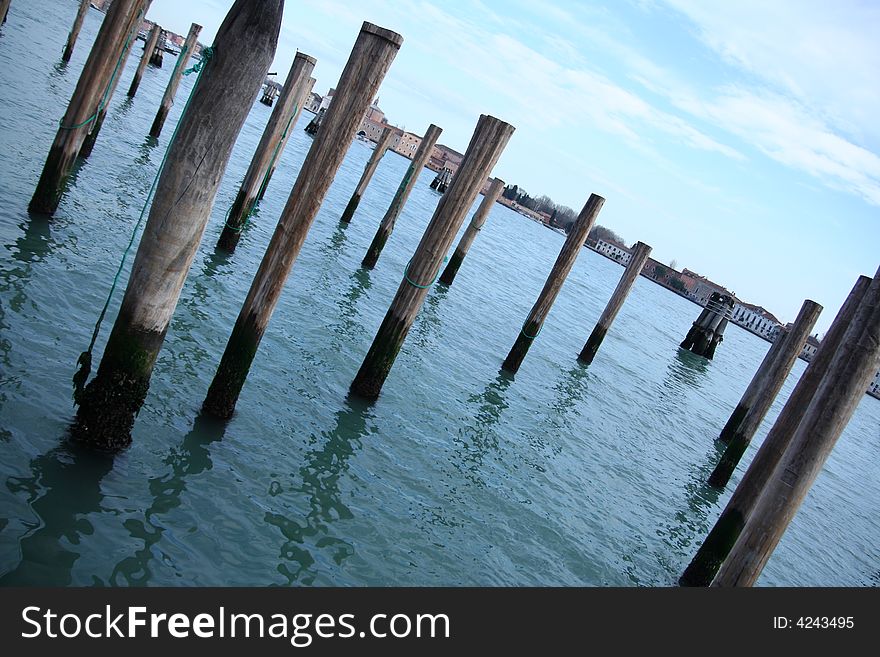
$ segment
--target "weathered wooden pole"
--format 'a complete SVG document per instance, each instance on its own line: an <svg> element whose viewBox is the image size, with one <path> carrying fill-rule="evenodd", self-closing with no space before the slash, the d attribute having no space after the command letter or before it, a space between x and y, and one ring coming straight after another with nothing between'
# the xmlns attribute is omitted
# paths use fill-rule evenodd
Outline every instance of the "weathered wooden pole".
<svg viewBox="0 0 880 657"><path fill-rule="evenodd" d="M167 39L167 31L163 30L160 33L159 40L149 58L149 64L161 69L163 67L164 49Z"/></svg>
<svg viewBox="0 0 880 657"><path fill-rule="evenodd" d="M290 126L283 138L279 149L279 153L284 151L285 147L291 136L294 127L297 123L316 81L315 77L310 77L307 82L302 88L300 94L297 98L295 103L296 109L290 124ZM262 200L265 194L266 189L277 167L279 158L276 157L272 163L266 175L265 183L261 186L258 196L258 201Z"/></svg>
<svg viewBox="0 0 880 657"><path fill-rule="evenodd" d="M565 241L541 292L524 323L514 344L502 365L502 369L512 373L517 372L532 343L539 333L547 316L586 240L604 203L605 198L592 193L567 236Z"/></svg>
<svg viewBox="0 0 880 657"><path fill-rule="evenodd" d="M633 248L630 259L610 299L585 345L579 355L577 359L587 364L592 362L604 338L629 294L652 250L650 246L638 241Z"/></svg>
<svg viewBox="0 0 880 657"><path fill-rule="evenodd" d="M785 404L776 421L753 458L747 470L712 529L679 580L681 586L708 586L737 539L762 492L768 479L782 458L801 419L803 412L809 405L866 291L871 282L870 277L862 276L856 283Z"/></svg>
<svg viewBox="0 0 880 657"><path fill-rule="evenodd" d="M75 44L85 17L89 9L90 4L90 0L80 0L80 4L67 40L62 56L62 61L67 62L71 59Z"/></svg>
<svg viewBox="0 0 880 657"><path fill-rule="evenodd" d="M11 1L12 0L0 0L0 18L2 18L2 21L0 21L0 24L5 24L7 19L8 11Z"/></svg>
<svg viewBox="0 0 880 657"><path fill-rule="evenodd" d="M202 26L195 23L192 23L183 47L179 54L155 118L149 132L150 136L157 138L160 136L164 123L171 108L189 58L193 54Z"/></svg>
<svg viewBox="0 0 880 657"><path fill-rule="evenodd" d="M788 447L768 481L736 541L712 582L712 586L749 586L753 585L822 468L840 435L848 423L880 365L880 271L878 271L865 294L809 405L805 410Z"/></svg>
<svg viewBox="0 0 880 657"><path fill-rule="evenodd" d="M387 125L383 130L372 153L365 166L364 170L356 188L351 197L340 219L341 222L350 223L354 213L382 158L389 148L390 142L394 134L394 129Z"/></svg>
<svg viewBox="0 0 880 657"><path fill-rule="evenodd" d="M362 262L362 266L369 269L374 267L394 227L395 223L429 158L442 130L438 126L431 124L426 131L418 148L382 220Z"/></svg>
<svg viewBox="0 0 880 657"><path fill-rule="evenodd" d="M368 399L377 398L398 353L434 281L438 275L444 259L468 211L515 130L513 126L491 116L481 115L456 176L446 194L438 204L431 220L411 260L405 269L403 279L368 352L350 388L351 394Z"/></svg>
<svg viewBox="0 0 880 657"><path fill-rule="evenodd" d="M332 103L306 157L236 322L203 405L204 412L222 418L231 417L253 359L281 293L285 281L295 261L325 195L351 143L360 122L398 51L403 39L399 34L364 21L342 74Z"/></svg>
<svg viewBox="0 0 880 657"><path fill-rule="evenodd" d="M147 0L143 9L135 18L130 27L129 35L122 50L120 62L117 72L110 82L105 101L83 142L80 150L79 157L88 158L91 154L109 109L109 103L118 85L132 49L136 41L139 28L152 0Z"/></svg>
<svg viewBox="0 0 880 657"><path fill-rule="evenodd" d="M133 78L127 94L128 97L133 98L138 90L143 74L156 47L162 28L158 24L154 24L145 42L142 56Z"/></svg>
<svg viewBox="0 0 880 657"><path fill-rule="evenodd" d="M495 178L490 185L471 221L464 233L439 279L439 281L447 286L451 285L469 249L488 218L488 214L500 195L505 184L503 180Z"/></svg>
<svg viewBox="0 0 880 657"><path fill-rule="evenodd" d="M745 451L783 385L810 334L823 306L806 299L795 321L781 345L778 353L760 381L758 390L753 403L734 432L719 462L707 480L710 485L723 488L727 483Z"/></svg>
<svg viewBox="0 0 880 657"><path fill-rule="evenodd" d="M29 206L29 210L36 213L52 215L57 208L65 186L83 142L98 114L107 101L105 96L113 76L118 74L122 50L129 33L129 27L132 19L137 16L146 4L147 0L115 0L108 10L77 83L69 104L60 124Z"/></svg>
<svg viewBox="0 0 880 657"><path fill-rule="evenodd" d="M71 433L76 440L99 449L116 450L131 444L130 430L148 390L151 373L192 261L208 220L214 199L236 139L274 56L282 16L283 0L236 0L218 31L212 55L205 64L177 128L156 186L156 193L132 268L128 285L97 374L84 391Z"/></svg>
<svg viewBox="0 0 880 657"><path fill-rule="evenodd" d="M265 185L270 167L274 165L288 136L298 109L296 102L316 63L316 59L302 52L297 52L280 95L268 121L240 188L236 196L217 244L217 248L232 253L238 244L242 231L259 199L260 193Z"/></svg>

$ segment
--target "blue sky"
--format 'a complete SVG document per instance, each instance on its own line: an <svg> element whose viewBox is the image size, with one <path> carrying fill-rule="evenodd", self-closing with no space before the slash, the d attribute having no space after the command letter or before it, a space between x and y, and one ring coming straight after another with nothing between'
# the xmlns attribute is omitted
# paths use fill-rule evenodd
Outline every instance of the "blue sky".
<svg viewBox="0 0 880 657"><path fill-rule="evenodd" d="M421 134L431 122L444 128L440 141L463 152L480 113L493 114L517 127L494 173L500 178L579 210L593 191L608 199L598 220L632 243L639 240L652 244L654 258L699 272L728 287L744 300L765 306L784 322L793 320L805 297L826 307L816 327L824 332L859 274L875 275L880 256L880 3L863 1L766 0L621 0L605 2L545 2L474 0L373 0L367 3L336 0L288 0L274 70L283 80L297 48L317 58L315 90L323 95L337 80L364 19L400 33L405 41L380 90L380 104L391 122ZM210 42L232 0L154 0L148 17L183 35L194 20L204 26L201 42Z"/></svg>

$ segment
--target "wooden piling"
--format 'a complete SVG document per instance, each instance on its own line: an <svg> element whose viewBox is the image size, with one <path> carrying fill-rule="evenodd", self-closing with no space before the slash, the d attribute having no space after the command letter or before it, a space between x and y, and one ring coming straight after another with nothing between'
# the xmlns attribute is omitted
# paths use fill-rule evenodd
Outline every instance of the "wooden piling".
<svg viewBox="0 0 880 657"><path fill-rule="evenodd" d="M712 529L679 580L681 586L708 586L737 539L761 494L768 479L782 458L801 419L803 411L808 407L838 348L844 333L849 325L871 281L870 277L862 276L857 282L842 306L817 350L785 404L776 421L753 458L747 470Z"/></svg>
<svg viewBox="0 0 880 657"><path fill-rule="evenodd" d="M753 403L734 432L719 462L708 479L709 485L724 488L745 451L783 385L810 334L823 307L810 300L805 300L799 313L771 364L758 384L758 390Z"/></svg>
<svg viewBox="0 0 880 657"><path fill-rule="evenodd" d="M133 78L127 94L128 98L133 98L138 90L143 74L156 47L162 29L158 24L154 24L145 42L142 56Z"/></svg>
<svg viewBox="0 0 880 657"><path fill-rule="evenodd" d="M295 105L296 108L289 128L283 136L279 150L279 153L283 152L297 123L316 81L315 77L310 77L303 86L296 100ZM265 183L260 188L257 201L263 200L266 190L277 166L279 158L276 157L272 163L266 175Z"/></svg>
<svg viewBox="0 0 880 657"><path fill-rule="evenodd" d="M183 47L173 70L155 118L149 132L150 136L157 138L160 136L165 121L173 103L189 58L193 54L202 26L195 23L192 23Z"/></svg>
<svg viewBox="0 0 880 657"><path fill-rule="evenodd" d="M408 198L428 160L435 144L443 130L432 123L426 131L406 172L382 220L362 262L363 267L371 269L375 266L381 253Z"/></svg>
<svg viewBox="0 0 880 657"><path fill-rule="evenodd" d="M136 41L139 28L152 0L147 0L143 9L135 18L129 27L129 34L122 51L120 62L117 72L111 81L106 96L106 101L98 112L97 116L84 140L79 153L79 157L88 158L93 150L109 108L109 103L118 85L132 49Z"/></svg>
<svg viewBox="0 0 880 657"><path fill-rule="evenodd" d="M241 233L259 199L261 190L265 186L269 170L279 158L298 111L297 100L315 65L316 59L304 53L297 52L280 95L268 121L240 188L236 196L217 244L217 248L232 253L240 240Z"/></svg>
<svg viewBox="0 0 880 657"><path fill-rule="evenodd" d="M400 35L365 21L342 74L332 103L326 113L322 127L312 143L236 322L203 405L204 412L222 418L231 416L252 362L288 275L295 261L327 191L355 135L357 128L403 41Z"/></svg>
<svg viewBox="0 0 880 657"><path fill-rule="evenodd" d="M149 64L162 69L164 53L164 47L167 40L167 31L161 30L158 42L154 48L149 58Z"/></svg>
<svg viewBox="0 0 880 657"><path fill-rule="evenodd" d="M377 168L380 161L388 149L392 138L394 134L394 130L390 126L386 126L383 130L370 157L367 162L359 182L350 199L340 219L341 222L350 223L351 220L370 181Z"/></svg>
<svg viewBox="0 0 880 657"><path fill-rule="evenodd" d="M3 20L0 20L0 24L5 24L7 20L9 5L10 7L11 0L0 0L0 17Z"/></svg>
<svg viewBox="0 0 880 657"><path fill-rule="evenodd" d="M632 251L630 260L626 267L616 288L585 345L579 355L577 359L587 364L592 362L607 332L625 301L653 248L641 242L637 242Z"/></svg>
<svg viewBox="0 0 880 657"><path fill-rule="evenodd" d="M586 239L606 199L592 193L567 236L565 241L541 292L524 323L514 344L502 365L502 369L512 373L517 372L533 341L537 337L550 310L558 294L578 255L583 248Z"/></svg>
<svg viewBox="0 0 880 657"><path fill-rule="evenodd" d="M146 395L152 371L186 277L208 219L214 199L236 139L274 56L282 16L283 0L236 0L218 31L212 57L205 64L169 148L122 303L95 379L85 388L71 433L77 441L100 449L117 450L130 444L130 429Z"/></svg>
<svg viewBox="0 0 880 657"><path fill-rule="evenodd" d="M77 38L81 29L82 24L90 6L90 0L80 0L80 4L67 40L62 56L62 61L69 62L71 58Z"/></svg>
<svg viewBox="0 0 880 657"><path fill-rule="evenodd" d="M848 423L880 365L880 269L867 290L809 405L805 410L779 464L775 468L736 541L712 582L712 586L753 586L763 568L822 468L840 435Z"/></svg>
<svg viewBox="0 0 880 657"><path fill-rule="evenodd" d="M444 259L464 218L512 135L514 127L492 116L481 115L456 176L446 194L438 204L414 254L404 271L403 279L368 352L350 388L351 394L368 399L377 398L398 353L422 305L430 287L438 276Z"/></svg>
<svg viewBox="0 0 880 657"><path fill-rule="evenodd" d="M457 273L473 242L487 220L489 212L499 197L505 184L503 180L495 178L490 185L471 221L464 233L439 279L445 286L450 286L454 280Z"/></svg>
<svg viewBox="0 0 880 657"><path fill-rule="evenodd" d="M30 212L52 215L56 210L79 151L85 138L99 112L106 103L105 95L114 74L118 75L122 50L128 36L131 19L140 13L148 0L115 0L108 10L80 76L66 111L61 121L29 206Z"/></svg>

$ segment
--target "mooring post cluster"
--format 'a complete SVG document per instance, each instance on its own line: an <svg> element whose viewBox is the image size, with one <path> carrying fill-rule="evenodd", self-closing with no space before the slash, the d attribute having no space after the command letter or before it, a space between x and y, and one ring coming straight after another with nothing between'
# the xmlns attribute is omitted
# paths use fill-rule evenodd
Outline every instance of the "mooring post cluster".
<svg viewBox="0 0 880 657"><path fill-rule="evenodd" d="M297 52L277 103L274 108L225 222L217 247L222 250L232 252L238 244L242 231L254 209L268 180L270 168L274 166L280 156L301 107L302 92L308 81L316 63L316 59L302 52Z"/></svg>
<svg viewBox="0 0 880 657"><path fill-rule="evenodd" d="M188 61L195 50L197 42L202 26L194 23L190 27L187 37L177 60L149 133L151 137L159 138L165 122L173 103Z"/></svg>
<svg viewBox="0 0 880 657"><path fill-rule="evenodd" d="M69 62L71 58L74 48L86 14L87 14L90 6L90 0L81 0L75 17L74 22L68 35L67 41L62 56L62 61Z"/></svg>
<svg viewBox="0 0 880 657"><path fill-rule="evenodd" d="M734 299L729 295L713 292L710 296L704 309L687 334L680 347L711 360L719 343L723 340L723 335L735 303Z"/></svg>
<svg viewBox="0 0 880 657"><path fill-rule="evenodd" d="M383 130L366 164L360 179L340 219L343 223L350 223L364 193L378 167L380 161L387 151L390 145L391 140L394 135L394 129L390 126L386 126Z"/></svg>
<svg viewBox="0 0 880 657"><path fill-rule="evenodd" d="M130 430L147 394L151 374L186 277L208 220L215 196L236 139L274 57L282 16L283 0L236 0L217 32L213 55L205 65L179 122L156 186L156 193L134 261L125 294L95 378L85 388L71 432L75 440L100 449L117 450L131 443ZM110 9L122 5L124 0L116 0Z"/></svg>
<svg viewBox="0 0 880 657"><path fill-rule="evenodd" d="M130 85L127 95L130 99L135 96L140 84L143 75L158 42L162 29L156 22L152 27L150 32L144 43L143 53Z"/></svg>

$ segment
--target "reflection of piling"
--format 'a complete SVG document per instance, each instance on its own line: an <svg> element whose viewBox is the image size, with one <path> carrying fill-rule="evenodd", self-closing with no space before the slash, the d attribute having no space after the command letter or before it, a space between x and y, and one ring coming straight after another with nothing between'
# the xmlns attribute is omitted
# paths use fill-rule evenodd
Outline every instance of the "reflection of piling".
<svg viewBox="0 0 880 657"><path fill-rule="evenodd" d="M109 8L91 50L57 132L29 206L29 211L50 215L55 212L83 142L99 112L106 102L105 94L114 76L119 74L120 56L128 36L131 22L147 4L147 0L116 0Z"/></svg>
<svg viewBox="0 0 880 657"><path fill-rule="evenodd" d="M135 96L138 89L144 72L159 39L162 29L158 24L154 24L145 42L142 56L135 73L128 91L127 96L132 99Z"/></svg>
<svg viewBox="0 0 880 657"><path fill-rule="evenodd" d="M118 449L130 444L130 429L146 395L152 371L188 271L209 217L211 207L236 139L273 58L281 21L283 0L265 0L260 3L236 0L217 33L215 54L205 65L169 148L122 303L97 374L83 394L72 433L77 440L102 449Z"/></svg>
<svg viewBox="0 0 880 657"><path fill-rule="evenodd" d="M262 189L265 185L269 169L280 156L298 109L296 102L316 63L314 58L301 52L297 52L284 85L283 90L264 130L241 186L231 208L217 245L221 249L232 253L239 241L241 233L256 205Z"/></svg>
<svg viewBox="0 0 880 657"><path fill-rule="evenodd" d="M689 350L698 355L703 356L711 360L714 356L716 347L723 339L723 334L731 314L735 302L731 296L713 292L698 319L692 326L680 347Z"/></svg>
<svg viewBox="0 0 880 657"><path fill-rule="evenodd" d="M305 84L301 87L300 94L295 100L295 110L289 127L284 135L283 135L279 149L279 153L283 152L292 133L293 128L297 123L308 98L316 81L314 77L310 77ZM257 200L262 200L265 194L266 189L278 164L279 158L275 157L266 175L265 181L260 188Z"/></svg>
<svg viewBox="0 0 880 657"><path fill-rule="evenodd" d="M755 377L758 381L750 405L744 414L742 420L735 429L719 462L709 478L708 483L719 488L725 486L785 381L798 357L823 307L811 300L806 300L788 334L779 338L781 344L770 365L765 368L763 362Z"/></svg>
<svg viewBox="0 0 880 657"><path fill-rule="evenodd" d="M164 54L164 48L167 38L167 34L165 30L160 30L159 40L153 49L152 53L149 58L149 64L162 69Z"/></svg>
<svg viewBox="0 0 880 657"><path fill-rule="evenodd" d="M785 404L776 421L753 458L748 468L725 508L679 581L682 586L708 586L739 535L771 474L782 458L800 421L803 410L808 407L866 291L871 282L870 278L862 276L856 283Z"/></svg>
<svg viewBox="0 0 880 657"><path fill-rule="evenodd" d="M395 223L419 177L442 131L438 126L431 124L425 133L411 163L408 168L384 216L369 248L362 262L362 266L369 269L374 267L394 227Z"/></svg>
<svg viewBox="0 0 880 657"><path fill-rule="evenodd" d="M579 355L578 359L587 364L592 362L607 332L625 301L651 252L651 247L641 242L637 242L632 251L630 260L623 273L620 280L589 338Z"/></svg>
<svg viewBox="0 0 880 657"><path fill-rule="evenodd" d="M117 73L110 82L103 107L99 110L90 130L84 140L79 153L79 157L86 158L90 156L95 144L109 108L109 102L117 87L131 51L137 39L137 35L148 5L153 0L149 0L144 8L130 25L128 38L123 48Z"/></svg>
<svg viewBox="0 0 880 657"><path fill-rule="evenodd" d="M183 47L178 57L153 123L148 134L156 138L160 136L164 123L173 104L188 60L193 53L202 27L196 23L192 23Z"/></svg>
<svg viewBox="0 0 880 657"><path fill-rule="evenodd" d="M781 460L774 470L730 552L712 582L712 586L749 586L753 585L822 468L837 440L851 418L880 364L880 271L879 269L864 295L860 304L807 408L802 411L801 419Z"/></svg>
<svg viewBox="0 0 880 657"><path fill-rule="evenodd" d="M281 293L285 281L296 259L324 197L354 137L357 128L402 43L402 36L365 21L340 79L334 99L327 112L324 124L309 150L236 322L203 405L205 411L224 419L231 416L255 354Z"/></svg>
<svg viewBox="0 0 880 657"><path fill-rule="evenodd" d="M465 216L513 133L514 127L494 117L481 115L453 184L438 205L428 226L407 267L394 299L350 388L353 394L368 399L377 398L398 353L422 305L430 287L436 279L443 260Z"/></svg>
<svg viewBox="0 0 880 657"><path fill-rule="evenodd" d="M499 197L504 186L504 181L496 177L491 184L479 207L473 216L469 225L458 244L440 278L440 282L448 286L451 285L470 247L485 223L492 207Z"/></svg>
<svg viewBox="0 0 880 657"><path fill-rule="evenodd" d="M526 319L514 344L502 365L502 369L516 374L532 343L537 336L563 284L584 244L587 237L606 199L592 193L570 231L537 300Z"/></svg>
<svg viewBox="0 0 880 657"><path fill-rule="evenodd" d="M80 0L80 3L62 55L62 61L69 62L85 17L89 9L90 4L90 0Z"/></svg>
<svg viewBox="0 0 880 657"><path fill-rule="evenodd" d="M350 223L354 213L382 158L387 151L394 133L392 128L389 126L384 128L365 166L364 170L356 188L351 197L340 219L341 222Z"/></svg>

